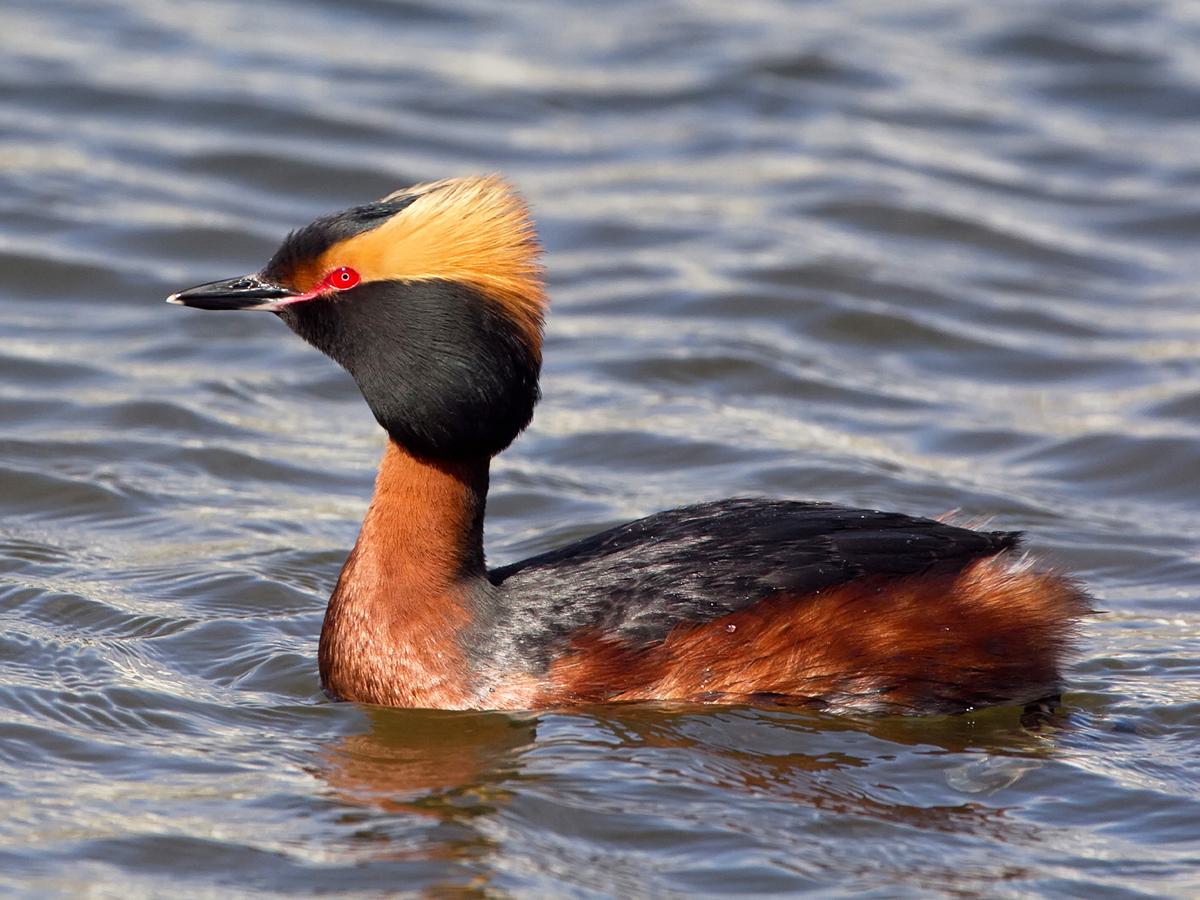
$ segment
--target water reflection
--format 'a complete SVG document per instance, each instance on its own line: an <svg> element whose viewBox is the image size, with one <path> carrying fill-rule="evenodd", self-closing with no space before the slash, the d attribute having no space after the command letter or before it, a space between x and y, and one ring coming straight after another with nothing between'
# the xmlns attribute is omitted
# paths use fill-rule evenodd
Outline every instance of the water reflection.
<svg viewBox="0 0 1200 900"><path fill-rule="evenodd" d="M1056 754L1056 733L1069 726L1069 717L1060 710L1044 711L1035 721L1018 709L990 710L976 715L927 719L895 718L857 719L788 710L639 704L527 715L368 709L369 729L323 746L313 769L341 803L365 813L367 822L407 816L460 827L449 841L437 841L435 855L459 859L503 850L505 840L525 827L538 827L526 802L530 796L562 805L564 789L574 795L564 814L588 841L603 842L606 811L614 811L609 789L614 778L627 786L619 811L623 816L655 815L664 798L677 791L697 792L721 808L710 824L719 829L732 827L757 804L806 808L833 821L867 821L904 828L1024 843L1036 840L1037 827L1009 818L1005 805L991 801ZM643 804L630 800L629 786L644 779L655 784ZM393 858L399 850L382 844L376 849L381 857ZM932 789L930 774L942 773Z"/></svg>
<svg viewBox="0 0 1200 900"><path fill-rule="evenodd" d="M315 771L343 803L369 807L385 812L454 817L484 813L504 801L503 781L517 771L520 752L535 743L537 720L499 713L453 712L433 710L396 710L367 706L370 731L342 737L321 749Z"/></svg>

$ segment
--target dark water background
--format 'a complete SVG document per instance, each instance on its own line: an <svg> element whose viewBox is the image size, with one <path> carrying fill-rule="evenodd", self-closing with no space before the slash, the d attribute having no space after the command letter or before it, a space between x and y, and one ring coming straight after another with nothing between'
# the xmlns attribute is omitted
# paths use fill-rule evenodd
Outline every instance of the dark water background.
<svg viewBox="0 0 1200 900"><path fill-rule="evenodd" d="M1192 2L878 2L502 3L5 0L0 16L0 891L24 895L216 896L395 891L573 896L757 893L1123 897L1200 894L1200 290L1200 4ZM364 509L383 440L349 378L266 315L202 314L161 304L172 289L257 268L289 227L419 180L499 169L518 182L545 236L552 293L542 405L532 428L496 465L488 531L490 560L503 563L619 520L699 499L747 493L816 498L934 515L950 509L1030 532L1031 547L1086 579L1109 613L1088 623L1063 713L1041 730L1024 729L1012 709L936 720L854 719L746 708L610 708L521 716L371 710L324 700L315 675L316 638L325 602Z"/></svg>

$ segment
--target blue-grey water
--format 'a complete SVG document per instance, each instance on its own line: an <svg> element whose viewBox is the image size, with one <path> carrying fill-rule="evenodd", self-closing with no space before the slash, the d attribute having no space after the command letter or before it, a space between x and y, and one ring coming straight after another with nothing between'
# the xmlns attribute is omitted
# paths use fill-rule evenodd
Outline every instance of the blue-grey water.
<svg viewBox="0 0 1200 900"><path fill-rule="evenodd" d="M0 21L0 893L27 896L292 896L305 894L600 897L709 895L1183 897L1200 895L1200 11L1192 0L696 2L5 0ZM624 519L702 498L754 494L815 498L1024 528L1039 556L1082 576L1107 612L1087 622L1061 712L1032 728L1012 709L939 719L856 719L768 709L630 706L515 715L380 710L330 702L318 690L314 651L324 605L366 505L383 438L349 378L267 315L197 313L161 303L176 288L258 268L288 228L419 180L501 170L527 195L544 235L551 293L542 402L532 427L495 465L487 535L490 560L504 563Z"/></svg>

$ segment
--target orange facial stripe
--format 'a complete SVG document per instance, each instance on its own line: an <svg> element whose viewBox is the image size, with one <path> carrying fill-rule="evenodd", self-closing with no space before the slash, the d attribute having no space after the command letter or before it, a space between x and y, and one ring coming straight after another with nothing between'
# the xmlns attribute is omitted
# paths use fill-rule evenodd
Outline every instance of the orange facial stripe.
<svg viewBox="0 0 1200 900"><path fill-rule="evenodd" d="M494 176L449 180L404 191L422 196L382 225L334 245L317 259L293 272L293 286L304 294L312 291L329 272L343 265L353 268L365 282L384 280L441 280L461 282L476 288L501 305L536 347L540 345L542 317L546 302L538 259L540 247L526 207L505 182Z"/></svg>

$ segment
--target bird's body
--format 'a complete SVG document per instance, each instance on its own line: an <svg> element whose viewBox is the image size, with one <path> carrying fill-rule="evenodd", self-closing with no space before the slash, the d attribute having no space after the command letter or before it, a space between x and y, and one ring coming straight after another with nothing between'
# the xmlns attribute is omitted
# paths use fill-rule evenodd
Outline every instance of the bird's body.
<svg viewBox="0 0 1200 900"><path fill-rule="evenodd" d="M464 179L421 186L316 222L291 235L261 274L186 290L171 300L204 308L266 308L350 371L389 438L370 509L328 607L318 652L322 684L335 697L394 706L513 709L628 700L734 702L764 699L867 711L953 712L988 704L1035 701L1059 690L1059 664L1088 599L1067 577L1037 569L1016 552L1016 533L974 531L927 519L796 501L730 499L659 513L525 561L487 571L482 536L490 460L528 424L537 397L543 297L531 225L518 199L496 179Z"/></svg>

